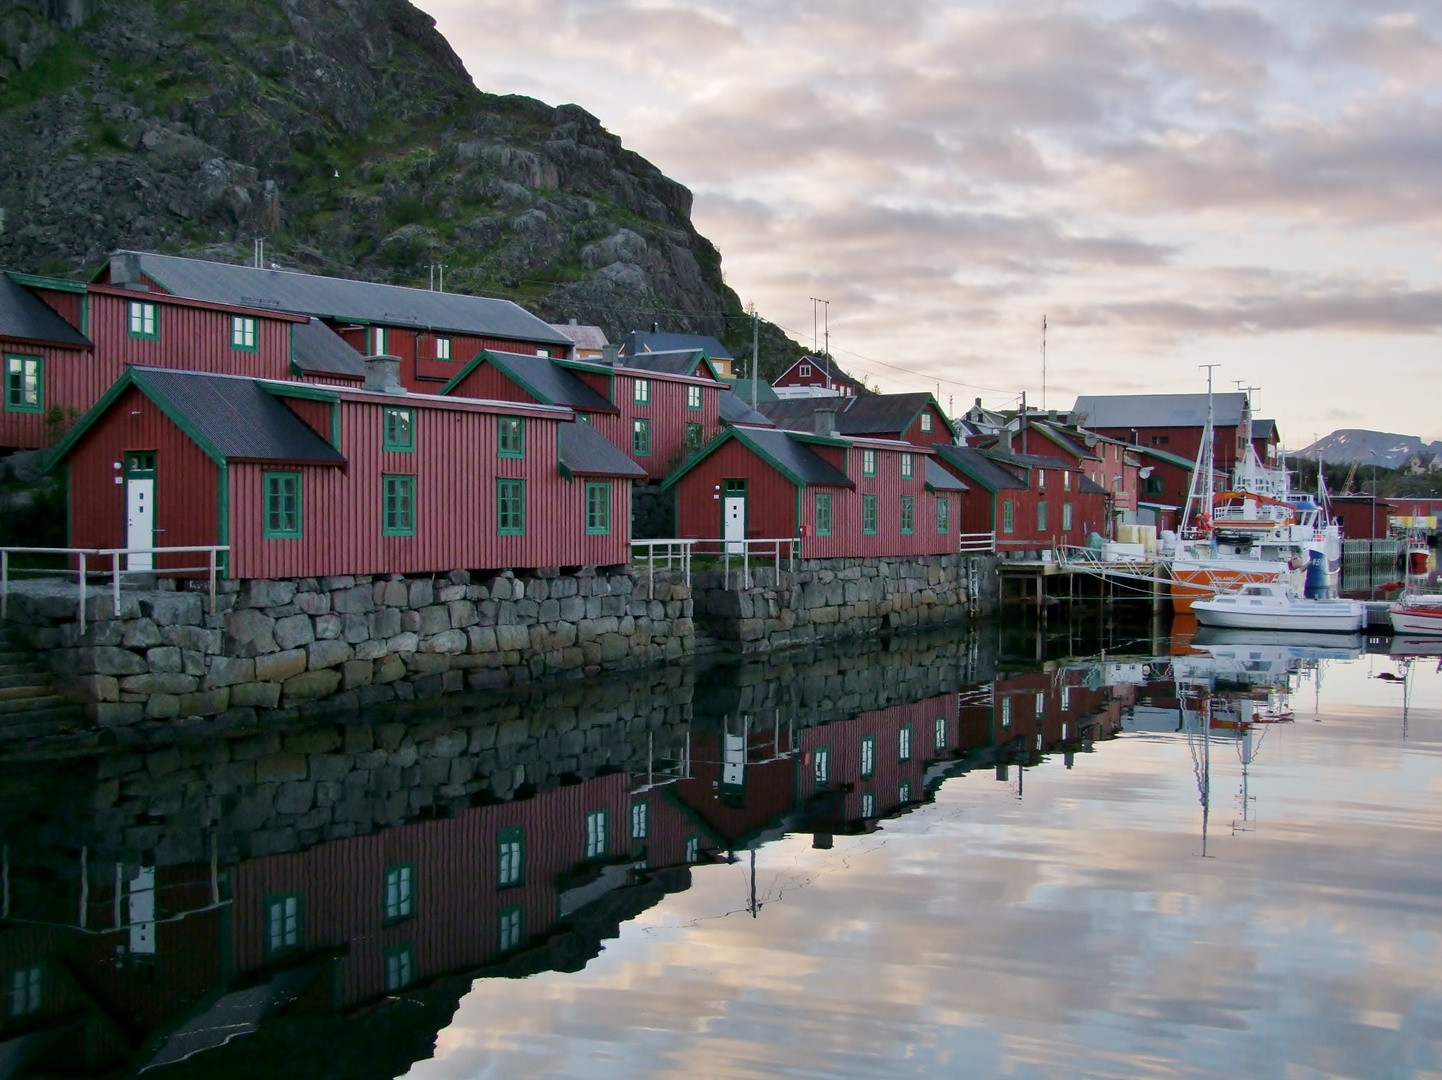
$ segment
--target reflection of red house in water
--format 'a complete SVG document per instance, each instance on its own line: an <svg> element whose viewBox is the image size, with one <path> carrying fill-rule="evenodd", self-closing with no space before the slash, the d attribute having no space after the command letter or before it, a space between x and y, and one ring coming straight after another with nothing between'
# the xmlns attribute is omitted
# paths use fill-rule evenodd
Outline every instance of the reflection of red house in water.
<svg viewBox="0 0 1442 1080"><path fill-rule="evenodd" d="M960 740L970 747L990 746L997 749L998 778L1004 779L1007 764L1038 764L1045 752L1061 750L1069 767L1071 753L1086 741L1109 737L1119 726L1118 708L1108 687L1089 687L1080 670L1062 669L1051 671L1031 672L1002 677L989 686L962 693L959 714Z"/></svg>

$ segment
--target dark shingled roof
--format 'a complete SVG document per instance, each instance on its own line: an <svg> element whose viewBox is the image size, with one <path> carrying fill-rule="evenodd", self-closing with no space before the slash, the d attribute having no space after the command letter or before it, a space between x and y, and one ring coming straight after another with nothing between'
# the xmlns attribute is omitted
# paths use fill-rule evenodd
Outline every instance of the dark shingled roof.
<svg viewBox="0 0 1442 1080"><path fill-rule="evenodd" d="M294 325L294 357L297 364L303 371L315 373L363 379L365 375L364 359L338 335L319 319L311 318L308 322Z"/></svg>
<svg viewBox="0 0 1442 1080"><path fill-rule="evenodd" d="M1069 462L1063 459L1044 455L1015 453L996 449L986 449L981 452L994 461L1031 468L1077 469L1080 467L1074 462Z"/></svg>
<svg viewBox="0 0 1442 1080"><path fill-rule="evenodd" d="M119 252L112 258L112 277L118 261L133 259L139 270L174 295L214 303L308 314L330 319L353 320L539 343L571 349L572 340L512 301L322 276L292 271L266 269L148 253Z"/></svg>
<svg viewBox="0 0 1442 1080"><path fill-rule="evenodd" d="M267 392L261 382L248 378L152 368L131 368L135 382L191 434L226 459L331 464L344 464L345 458L278 399Z"/></svg>
<svg viewBox="0 0 1442 1080"><path fill-rule="evenodd" d="M758 408L780 428L809 432L814 430L816 411L827 408L836 410L836 432L845 435L890 435L894 437L902 435L922 407L931 401L931 395L924 393L908 393L819 398L795 398L758 403Z"/></svg>
<svg viewBox="0 0 1442 1080"><path fill-rule="evenodd" d="M748 402L731 390L723 390L719 397L719 414L722 421L728 424L743 424L767 427L773 426L770 420L763 414L751 408Z"/></svg>
<svg viewBox="0 0 1442 1080"><path fill-rule="evenodd" d="M793 438L787 432L769 428L736 427L731 430L807 486L826 486L853 487L852 481L805 444Z"/></svg>
<svg viewBox="0 0 1442 1080"><path fill-rule="evenodd" d="M707 353L701 349L689 349L660 352L654 351L627 355L619 366L631 369L671 375L686 376L692 375Z"/></svg>
<svg viewBox="0 0 1442 1080"><path fill-rule="evenodd" d="M932 457L928 456L925 460L925 485L935 492L944 491L970 491L969 487L959 479L950 473Z"/></svg>
<svg viewBox="0 0 1442 1080"><path fill-rule="evenodd" d="M585 411L614 413L618 411L610 401L579 378L570 370L545 357L490 350L486 350L476 359L489 361L539 398L541 403L575 408ZM457 378L462 378L473 369L474 362L465 368Z"/></svg>
<svg viewBox="0 0 1442 1080"><path fill-rule="evenodd" d="M57 313L23 286L0 273L0 337L87 349L92 348L90 340L76 330Z"/></svg>
<svg viewBox="0 0 1442 1080"><path fill-rule="evenodd" d="M560 425L560 466L563 474L644 479L647 473L584 421L577 420Z"/></svg>
<svg viewBox="0 0 1442 1080"><path fill-rule="evenodd" d="M1080 493L1093 494L1107 494L1107 490L1102 486L1083 474L1080 480L1079 489Z"/></svg>
<svg viewBox="0 0 1442 1080"><path fill-rule="evenodd" d="M955 466L982 486L992 491L1004 489L1026 489L1027 485L1011 472L990 459L984 452L973 448L948 445L939 445L934 448L938 457Z"/></svg>
<svg viewBox="0 0 1442 1080"><path fill-rule="evenodd" d="M733 360L733 356L719 340L712 336L648 331L632 331L626 337L622 346L622 355L630 357L647 352L668 352L703 349L710 358Z"/></svg>

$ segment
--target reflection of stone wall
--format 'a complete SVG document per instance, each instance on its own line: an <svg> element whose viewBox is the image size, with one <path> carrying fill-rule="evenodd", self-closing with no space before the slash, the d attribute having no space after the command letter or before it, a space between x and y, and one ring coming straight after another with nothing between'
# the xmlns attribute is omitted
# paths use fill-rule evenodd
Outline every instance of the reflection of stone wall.
<svg viewBox="0 0 1442 1080"><path fill-rule="evenodd" d="M544 677L641 666L686 655L693 647L690 597L683 583L587 569L516 576L508 571L481 581L462 570L437 578L362 577L224 582L216 615L208 615L200 593L122 593L118 614L108 591L90 597L85 634L75 624L73 600L16 595L10 599L10 618L27 626L27 635L99 724L114 727L147 720L218 716L237 722L296 717L300 706L325 698L331 708L353 708L458 690L530 682Z"/></svg>
<svg viewBox="0 0 1442 1080"><path fill-rule="evenodd" d="M747 654L888 629L905 629L965 620L967 596L965 563L958 555L886 558L802 560L793 571L764 566L751 568L752 588L738 588L742 575L734 557L732 571L706 571L692 575L697 618L705 631L726 642L735 643Z"/></svg>

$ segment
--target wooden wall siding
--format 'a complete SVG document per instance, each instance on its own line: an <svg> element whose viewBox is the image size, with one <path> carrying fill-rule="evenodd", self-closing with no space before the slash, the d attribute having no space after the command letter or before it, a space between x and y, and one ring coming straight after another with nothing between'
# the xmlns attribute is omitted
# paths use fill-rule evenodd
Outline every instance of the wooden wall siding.
<svg viewBox="0 0 1442 1080"><path fill-rule="evenodd" d="M332 418L334 406L329 402L290 397L283 397L282 402L304 422L327 442L331 442L333 425Z"/></svg>
<svg viewBox="0 0 1442 1080"><path fill-rule="evenodd" d="M795 807L797 755L777 759L770 729L753 729L749 745L750 756L758 760L747 764L745 789L740 806L729 805L719 798L719 786L722 775L722 752L720 732L693 733L691 750L692 778L674 784L675 796L708 825L717 836L731 842L760 830L790 812ZM787 752L787 732L783 725L781 732L781 752Z"/></svg>
<svg viewBox="0 0 1442 1080"><path fill-rule="evenodd" d="M234 968L238 975L266 966L265 897L296 892L303 898L303 951L349 948L341 966L342 1006L350 1006L385 992L385 950L408 943L415 951L414 983L483 965L499 955L499 912L515 905L523 910L523 941L542 936L557 923L561 876L586 861L586 815L596 810L608 811L608 861L613 862L630 851L629 777L620 773L549 791L530 799L468 810L453 818L413 823L366 836L328 842L299 853L272 856L240 863L232 872ZM387 925L384 916L385 869L402 863L415 867L415 917ZM522 884L501 889L497 883L499 832L512 826L525 829Z"/></svg>
<svg viewBox="0 0 1442 1080"><path fill-rule="evenodd" d="M489 363L483 363L475 369L452 391L450 396L464 398L535 403L535 399L517 383Z"/></svg>
<svg viewBox="0 0 1442 1080"><path fill-rule="evenodd" d="M81 414L103 394L113 380L106 381L94 355L89 352L17 343L0 339L0 355L17 355L43 358L42 413L5 411L0 404L0 448L35 449L45 447L56 441L55 434L46 427L44 414L57 405Z"/></svg>
<svg viewBox="0 0 1442 1080"><path fill-rule="evenodd" d="M844 462L855 488L806 488L802 494L802 523L810 533L802 541L802 555L807 558L876 557L907 555L950 554L957 549L958 526L954 520L944 535L936 530L936 496L925 488L925 454L913 454L913 477L907 481L901 478L901 451L876 449L876 477L863 477L863 455L861 447L854 447L832 463ZM815 496L819 493L832 495L832 528L830 536L815 535ZM873 536L863 532L863 498L868 495L877 496L878 530ZM901 533L901 498L908 495L914 499L914 526L912 534Z"/></svg>
<svg viewBox="0 0 1442 1080"><path fill-rule="evenodd" d="M280 379L290 379L290 321L256 315L258 348L255 352L231 349L231 313L186 305L166 304L163 294L135 294L134 299L156 303L159 335L155 340L130 337L128 330L128 298L94 292L90 298L90 336L96 347L96 353L111 374L101 393L119 377L125 365L140 365Z"/></svg>
<svg viewBox="0 0 1442 1080"><path fill-rule="evenodd" d="M703 426L703 445L714 437L720 429L719 408L720 387L713 382L702 384L702 410L689 410L686 404L687 386L696 384L650 376L650 404L641 406L634 402L634 384L636 376L619 372L614 378L613 402L619 410L619 415L593 414L592 421L597 432L626 453L654 480L663 480L686 461L686 423L699 421ZM636 417L649 419L651 424L651 453L645 457L632 454L633 421Z"/></svg>
<svg viewBox="0 0 1442 1080"><path fill-rule="evenodd" d="M72 451L69 459L70 547L126 547L126 487L114 481L124 477L125 454L129 451L156 451L155 546L217 545L219 471L217 465L138 389L129 388ZM157 568L201 565L204 559L194 554L157 555Z"/></svg>
<svg viewBox="0 0 1442 1080"><path fill-rule="evenodd" d="M82 312L84 297L78 293L62 290L36 288L31 290L34 295L55 311L73 327L81 332L87 333L82 324Z"/></svg>
<svg viewBox="0 0 1442 1080"><path fill-rule="evenodd" d="M722 504L720 498L724 479L745 478L748 482L747 536L753 538L788 538L797 536L796 506L797 486L733 437L712 453L677 482L677 525L679 538L714 539L721 537Z"/></svg>
<svg viewBox="0 0 1442 1080"><path fill-rule="evenodd" d="M947 422L935 407L927 405L924 411L932 415L932 431L926 432L921 430L921 415L919 414L900 437L905 441L922 446L953 443L954 439Z"/></svg>
<svg viewBox="0 0 1442 1080"><path fill-rule="evenodd" d="M704 820L694 813L689 806L677 799L673 784L632 796L631 803L646 802L648 806L648 837L643 841L631 840L631 822L629 809L624 825L631 851L643 847L648 866L653 869L686 864L687 844L693 837L697 842L698 863L717 850L715 840Z"/></svg>
<svg viewBox="0 0 1442 1080"><path fill-rule="evenodd" d="M415 406L416 452L398 453L383 451L383 404L350 400L341 402L341 453L348 459L346 468L303 467L302 538L269 540L263 537L263 473L277 466L237 463L231 466L230 511L233 574L241 579L346 574L442 572L451 569L486 569L619 564L629 561L630 481L611 479L611 533L604 535L585 534L585 477L566 480L558 474L558 422L548 417L526 416L525 459L498 458L496 414ZM416 475L416 536L382 535L382 475ZM496 480L499 476L526 480L526 532L520 536L497 536Z"/></svg>

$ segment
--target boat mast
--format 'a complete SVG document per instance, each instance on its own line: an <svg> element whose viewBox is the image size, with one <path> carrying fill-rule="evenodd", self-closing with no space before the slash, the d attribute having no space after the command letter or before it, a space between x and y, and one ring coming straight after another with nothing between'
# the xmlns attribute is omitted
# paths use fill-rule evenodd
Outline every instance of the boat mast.
<svg viewBox="0 0 1442 1080"><path fill-rule="evenodd" d="M1220 364L1205 364L1198 366L1207 370L1208 389L1207 394L1207 422L1203 437L1205 456L1204 467L1202 511L1209 531L1214 499L1215 440L1213 390L1213 371Z"/></svg>

